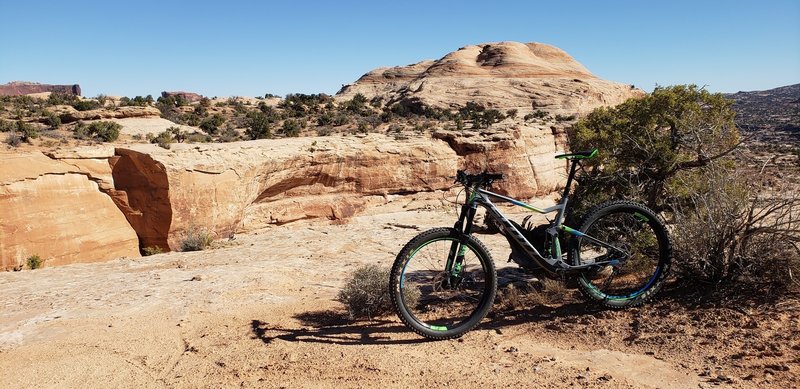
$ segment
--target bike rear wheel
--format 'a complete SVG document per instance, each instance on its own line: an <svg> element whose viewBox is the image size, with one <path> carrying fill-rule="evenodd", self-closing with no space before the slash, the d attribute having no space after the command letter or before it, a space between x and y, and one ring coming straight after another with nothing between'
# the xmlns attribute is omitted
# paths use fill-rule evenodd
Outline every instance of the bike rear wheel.
<svg viewBox="0 0 800 389"><path fill-rule="evenodd" d="M495 298L497 280L494 264L488 251L482 243L472 236L466 236L466 244L459 246L462 234L453 228L436 228L422 233L411 240L399 253L392 268L390 276L390 295L399 318L415 332L427 338L439 340L459 337L479 324L487 314ZM455 275L445 271L448 265L448 257L454 248L462 247L463 259Z"/></svg>
<svg viewBox="0 0 800 389"><path fill-rule="evenodd" d="M586 296L611 308L624 308L640 305L652 297L661 287L669 274L672 256L671 243L663 222L653 211L642 205L626 201L613 201L596 207L588 213L579 230L582 235L578 235L571 254L573 264L581 265L597 263L608 263L587 269L578 278L578 286ZM591 237L614 247L609 247L585 237Z"/></svg>

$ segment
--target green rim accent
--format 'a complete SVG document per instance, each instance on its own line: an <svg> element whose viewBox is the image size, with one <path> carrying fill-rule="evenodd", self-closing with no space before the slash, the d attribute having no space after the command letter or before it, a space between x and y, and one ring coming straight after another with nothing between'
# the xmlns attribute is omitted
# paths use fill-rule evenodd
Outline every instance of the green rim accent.
<svg viewBox="0 0 800 389"><path fill-rule="evenodd" d="M638 212L634 212L634 214L633 215L638 219L643 222L649 222L649 218L646 216Z"/></svg>
<svg viewBox="0 0 800 389"><path fill-rule="evenodd" d="M446 326L431 325L430 327L432 330L439 331L446 331L448 330Z"/></svg>

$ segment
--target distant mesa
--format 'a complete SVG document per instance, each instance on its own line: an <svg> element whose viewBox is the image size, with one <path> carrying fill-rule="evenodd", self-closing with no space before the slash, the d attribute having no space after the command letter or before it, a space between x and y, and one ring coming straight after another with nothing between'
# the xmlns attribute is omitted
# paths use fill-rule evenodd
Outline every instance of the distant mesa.
<svg viewBox="0 0 800 389"><path fill-rule="evenodd" d="M172 97L180 98L185 101L189 103L198 102L205 97L201 95L196 93L191 92L179 91L162 91L161 96L165 98Z"/></svg>
<svg viewBox="0 0 800 389"><path fill-rule="evenodd" d="M599 106L616 105L629 98L643 96L644 92L631 85L616 83L598 78L564 51L556 47L540 43L498 42L466 46L439 59L419 62L411 65L376 69L366 74L354 83L345 86L337 93L337 97L349 99L359 93L370 99L379 99L386 105L401 104L413 110L422 109L426 106L448 109L456 109L472 102L491 108L503 110L517 109L520 113L542 110L552 113L577 114L586 113Z"/></svg>
<svg viewBox="0 0 800 389"><path fill-rule="evenodd" d="M0 85L0 95L11 96L50 92L66 93L78 96L81 96L81 89L78 84L68 85L61 85L43 84L34 82L14 81L6 84Z"/></svg>

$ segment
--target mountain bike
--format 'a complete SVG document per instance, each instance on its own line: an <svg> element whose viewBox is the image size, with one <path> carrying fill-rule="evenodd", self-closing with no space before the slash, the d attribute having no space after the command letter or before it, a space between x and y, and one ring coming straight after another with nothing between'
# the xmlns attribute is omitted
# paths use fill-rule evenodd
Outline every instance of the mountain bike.
<svg viewBox="0 0 800 389"><path fill-rule="evenodd" d="M525 268L534 269L553 279L574 279L585 296L610 308L624 308L640 305L652 297L661 287L669 274L672 255L669 235L662 219L646 206L628 201L611 201L593 207L586 212L578 229L562 224L567 211L570 188L581 160L596 157L598 149L555 156L570 161L569 173L561 200L554 206L542 209L488 190L493 182L504 179L503 173L468 174L463 171L457 171L456 182L464 186L466 198L453 228L436 228L422 232L407 243L398 254L390 272L390 296L399 318L415 332L425 337L438 340L456 338L474 328L488 313L495 298L498 280L493 260L486 246L473 235L473 221L479 206L485 208L487 221L493 222L510 243L512 250L511 258ZM540 214L556 213L552 222L535 228L524 227L503 215L493 203L492 199L508 202Z"/></svg>

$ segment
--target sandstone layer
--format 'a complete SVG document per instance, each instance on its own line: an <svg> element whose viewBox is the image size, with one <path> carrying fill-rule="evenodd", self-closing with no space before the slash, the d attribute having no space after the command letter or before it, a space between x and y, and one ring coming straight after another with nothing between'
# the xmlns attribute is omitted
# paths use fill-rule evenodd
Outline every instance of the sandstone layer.
<svg viewBox="0 0 800 389"><path fill-rule="evenodd" d="M77 96L81 96L81 89L78 84L68 85L59 85L43 84L31 82L25 82L17 81L1 85L0 86L0 95L8 95L13 96L39 93L54 92L72 94Z"/></svg>
<svg viewBox="0 0 800 389"><path fill-rule="evenodd" d="M468 101L503 111L514 109L523 114L537 110L569 115L586 113L599 106L619 104L629 98L642 96L644 92L632 86L599 79L561 49L541 43L498 42L464 47L435 61L424 61L408 66L376 69L366 74L354 83L343 87L336 96L343 99L350 99L359 93L370 99L379 98L389 105L397 103L413 107L426 106L453 109L465 106Z"/></svg>
<svg viewBox="0 0 800 389"><path fill-rule="evenodd" d="M510 179L495 186L499 192L524 198L551 192L561 181L563 164L552 159L557 144L550 129L513 125L479 133L437 132L434 137L400 140L377 134L361 137L319 137L212 144L175 144L168 150L149 144L68 149L48 153L0 154L3 195L0 200L3 235L0 239L0 251L6 268L17 266L27 255L38 254L54 258L53 264L96 259L95 253L106 252L108 257L137 255L137 249L156 246L164 250L177 250L188 231L204 230L219 238L226 238L238 232L310 218L346 219L373 206L385 204L398 195L425 194L441 197L441 192L450 188L456 169L503 171ZM80 250L60 245L46 247L46 236L68 241ZM36 230L36 239L19 232L23 230ZM79 222L79 228L71 229L68 220Z"/></svg>
<svg viewBox="0 0 800 389"><path fill-rule="evenodd" d="M37 255L46 260L46 265L56 265L77 262L92 262L124 256L139 257L138 239L135 232L109 196L102 191L110 189L109 185L98 183L110 178L110 168L104 158L85 158L76 154L58 161L37 153L17 153L13 154L0 154L0 224L0 269L19 268L29 256Z"/></svg>

